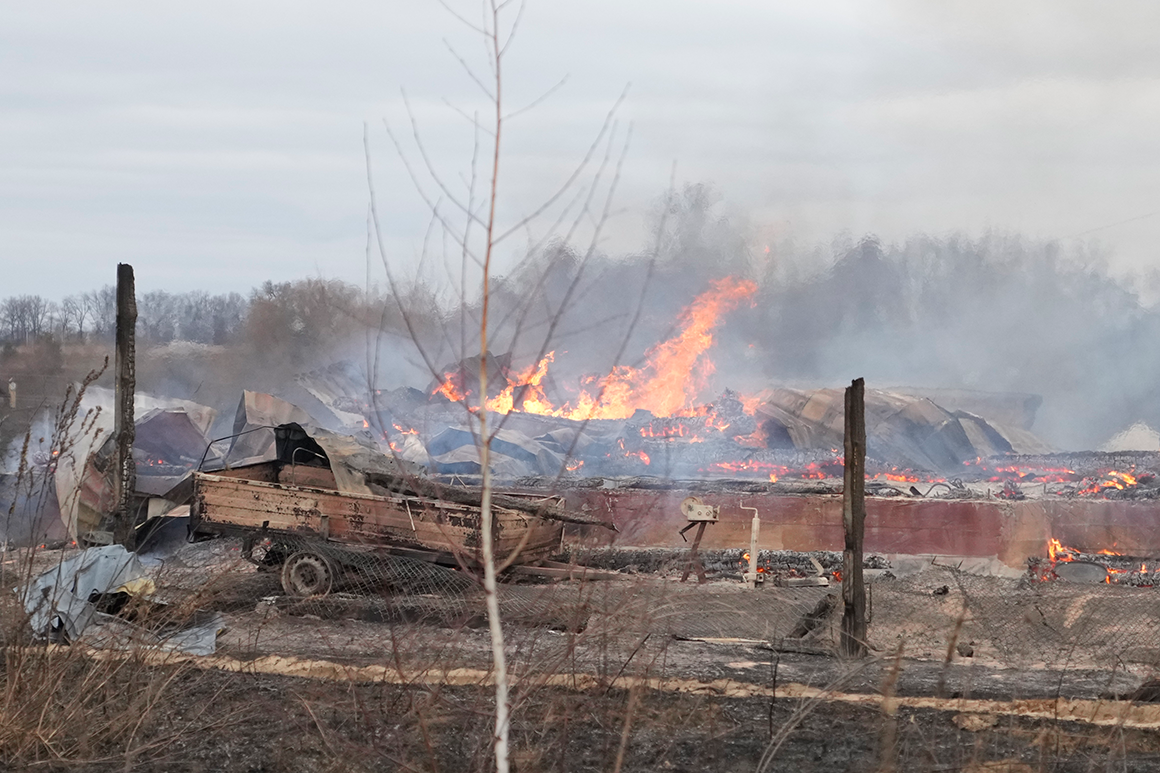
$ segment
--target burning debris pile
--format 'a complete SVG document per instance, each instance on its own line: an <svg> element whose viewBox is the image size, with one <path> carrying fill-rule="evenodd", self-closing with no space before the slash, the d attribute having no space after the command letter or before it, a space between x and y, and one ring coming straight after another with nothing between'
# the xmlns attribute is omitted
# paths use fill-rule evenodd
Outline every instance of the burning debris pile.
<svg viewBox="0 0 1160 773"><path fill-rule="evenodd" d="M386 449L437 474L467 475L480 473L475 430L481 402L492 415L491 426L499 426L493 445L493 472L502 478L539 477L650 476L672 478L738 478L769 482L836 479L842 478L843 391L778 388L745 395L725 388L714 399L704 400L715 367L711 354L716 329L730 311L752 301L757 286L751 281L728 278L716 281L681 313L672 335L647 351L640 366L618 365L609 372L561 380L554 370L568 357L565 351L547 351L523 368L516 365L511 354L486 354L489 390L481 401L478 356L447 365L424 389L406 387L390 391L367 391L368 379L346 364L299 376L299 383L351 427L368 431ZM988 396L950 390L935 393L871 390L867 392L868 471L880 481L908 494L912 482L940 483L948 470L965 479L962 467L996 455L1044 453L1051 450L1029 432L1037 400L1028 395ZM1008 424L987 419L968 410L982 405Z"/></svg>
<svg viewBox="0 0 1160 773"><path fill-rule="evenodd" d="M1028 560L1028 575L1034 582L1046 582L1059 580L1089 584L1108 584L1150 588L1160 584L1160 560L1128 556L1110 549L1102 549L1090 552L1062 545L1059 540L1053 538L1048 541L1048 554L1046 558L1035 557Z"/></svg>
<svg viewBox="0 0 1160 773"><path fill-rule="evenodd" d="M274 428L290 424L334 430L418 473L469 481L480 473L479 410L490 413L490 466L502 486L536 480L569 486L611 477L646 480L736 482L788 493L837 492L843 479L843 391L778 387L747 394L713 385L715 335L727 314L752 301L757 288L751 281L728 277L714 282L681 312L670 335L647 351L638 366L618 365L607 372L565 378L555 369L567 359L567 351L545 351L521 367L510 354L486 354L488 392L481 396L480 357L469 357L446 366L422 388L373 389L374 379L347 361L298 376L287 388L303 400L302 407L271 395L245 391L232 427L218 427L223 442L209 442L217 411L194 403L138 395L134 458L138 478L136 507L165 508L167 492L193 470L243 466L276 456ZM1056 454L1030 432L1039 403L1035 396L982 394L962 390L867 390L866 395L868 492L880 496L1019 499L1041 496L1150 499L1160 496L1160 452ZM85 399L99 410L72 454L55 462L56 492L68 533L105 545L111 538L105 519L112 507L111 395L93 387Z"/></svg>

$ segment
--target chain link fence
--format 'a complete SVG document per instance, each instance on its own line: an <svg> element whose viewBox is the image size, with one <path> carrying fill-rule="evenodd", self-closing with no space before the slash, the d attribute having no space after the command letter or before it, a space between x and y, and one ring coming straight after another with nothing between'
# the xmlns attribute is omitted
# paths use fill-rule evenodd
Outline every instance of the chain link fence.
<svg viewBox="0 0 1160 773"><path fill-rule="evenodd" d="M466 560L438 563L380 550L362 550L323 541L282 536L251 544L230 537L189 544L182 535L146 545L138 556L150 575L149 602L168 606L168 620L214 612L225 616L220 647L290 654L371 654L388 649L392 638L421 629L424 646L439 648L463 631L486 628L485 598L479 577ZM709 582L680 581L689 554L678 550L604 551L560 557L576 561L572 573L557 569L556 576L506 571L498 593L502 618L516 636L549 637L560 634L610 642L632 649L634 642L684 640L756 646L777 651L830 655L836 654L842 606L838 553L762 552L758 560L766 581L751 589L741 578L746 567L741 550L707 551L702 556ZM877 555L866 557L870 656L896 657L999 669L1126 671L1147 678L1160 664L1160 588L1037 580L1034 571L1019 577L982 576L932 562L907 573ZM113 607L103 619L121 625L140 624ZM54 553L40 554L38 571L51 570Z"/></svg>

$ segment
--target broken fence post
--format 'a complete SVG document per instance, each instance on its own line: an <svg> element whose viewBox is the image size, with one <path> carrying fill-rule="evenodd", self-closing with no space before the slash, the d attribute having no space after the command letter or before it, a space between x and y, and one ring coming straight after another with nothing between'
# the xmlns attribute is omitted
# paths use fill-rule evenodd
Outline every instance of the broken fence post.
<svg viewBox="0 0 1160 773"><path fill-rule="evenodd" d="M845 538L842 591L844 608L841 626L840 653L848 657L864 657L867 651L866 601L863 577L863 546L865 511L865 462L866 446L864 396L864 379L858 377L845 391L845 420L844 443L845 461L843 495L843 522Z"/></svg>

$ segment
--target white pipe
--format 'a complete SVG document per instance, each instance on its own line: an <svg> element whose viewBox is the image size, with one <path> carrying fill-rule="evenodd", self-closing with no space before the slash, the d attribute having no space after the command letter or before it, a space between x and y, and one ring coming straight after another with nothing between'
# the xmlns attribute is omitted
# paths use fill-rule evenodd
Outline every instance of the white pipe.
<svg viewBox="0 0 1160 773"><path fill-rule="evenodd" d="M757 575L758 543L760 528L760 520L758 508L752 507L746 507L739 500L739 509L752 510L754 514L751 523L751 538L749 552L749 567L745 577L748 587L752 589L756 587Z"/></svg>

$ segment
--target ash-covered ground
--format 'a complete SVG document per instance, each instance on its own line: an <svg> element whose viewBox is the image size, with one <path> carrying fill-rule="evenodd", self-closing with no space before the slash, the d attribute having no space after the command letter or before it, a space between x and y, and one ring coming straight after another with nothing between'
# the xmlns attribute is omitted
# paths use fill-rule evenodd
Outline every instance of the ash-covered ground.
<svg viewBox="0 0 1160 773"><path fill-rule="evenodd" d="M591 565L617 572L609 579L562 581L509 577L500 594L514 694L513 733L517 770L608 770L619 762L622 770L700 770L723 763L749 771L773 748L774 769L861 770L885 757L900 769L1087 770L1093 765L1145 771L1157 758L1160 711L1139 704L1160 659L1153 635L1160 622L1157 589L973 576L928 561L921 567L868 557L870 656L852 662L835 657L841 586L785 587L776 577L818 575L833 579L837 554L761 553L771 575L764 587L750 590L741 583L738 551L707 552L708 583L680 582L681 551L605 551L584 556ZM155 744L138 753L133 770L261 770L486 768L492 658L479 585L432 576L427 587L350 589L318 600L284 598L277 575L244 561L234 540L172 545L152 555L158 599L224 615L216 655L150 666L170 689L141 728ZM3 581L10 590L30 571L51 568L68 550L8 554ZM1134 707L1104 725L1090 720L1109 706ZM105 625L134 625L111 617Z"/></svg>

